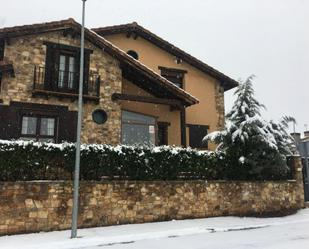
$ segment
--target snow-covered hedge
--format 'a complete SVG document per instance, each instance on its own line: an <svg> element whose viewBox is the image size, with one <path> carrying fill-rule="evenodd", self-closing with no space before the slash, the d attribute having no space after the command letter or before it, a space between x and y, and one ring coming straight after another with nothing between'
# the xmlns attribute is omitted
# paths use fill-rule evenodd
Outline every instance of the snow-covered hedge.
<svg viewBox="0 0 309 249"><path fill-rule="evenodd" d="M288 172L263 170L258 174L252 172L250 167L245 163L240 160L233 160L231 155L220 152L198 151L193 149L167 146L148 148L137 147L121 145L116 146L92 144L90 145L82 145L81 152L81 179L86 180L118 179L137 180L166 180L203 179L212 180L216 179L225 180L279 180L288 178ZM56 144L50 143L43 143L23 141L8 141L0 140L0 181L35 180L63 180L72 179L75 159L75 145L71 143Z"/></svg>
<svg viewBox="0 0 309 249"><path fill-rule="evenodd" d="M117 146L101 145L94 144L90 145L82 145L81 152L81 179L86 180L117 179L144 180L164 180L187 179L223 179L223 174L222 169L223 155L216 153L207 151L203 152L188 148L184 148L165 146L149 148L145 148L121 145ZM8 141L0 140L0 181L71 179L74 167L75 155L75 149L74 144L70 143L58 144L21 141Z"/></svg>

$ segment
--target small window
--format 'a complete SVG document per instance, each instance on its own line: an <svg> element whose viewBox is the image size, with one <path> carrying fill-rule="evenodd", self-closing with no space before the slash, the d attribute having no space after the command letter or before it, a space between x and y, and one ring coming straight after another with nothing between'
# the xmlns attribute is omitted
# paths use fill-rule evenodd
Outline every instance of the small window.
<svg viewBox="0 0 309 249"><path fill-rule="evenodd" d="M155 145L155 140L156 134L155 129L156 121L154 117L146 115L131 112L127 111L122 111L122 143L132 145Z"/></svg>
<svg viewBox="0 0 309 249"><path fill-rule="evenodd" d="M137 52L133 50L130 50L126 53L135 59L138 60L139 58L138 53Z"/></svg>
<svg viewBox="0 0 309 249"><path fill-rule="evenodd" d="M162 76L168 80L173 83L180 88L183 88L184 73L185 75L186 71L184 70L171 68L159 67L159 68L161 71L161 76Z"/></svg>
<svg viewBox="0 0 309 249"><path fill-rule="evenodd" d="M28 116L23 116L22 119L21 135L21 139L28 140L42 141L55 142L56 118L52 117Z"/></svg>
<svg viewBox="0 0 309 249"><path fill-rule="evenodd" d="M22 120L22 135L35 135L36 133L37 122L37 118L35 117L30 117L24 116Z"/></svg>
<svg viewBox="0 0 309 249"><path fill-rule="evenodd" d="M100 124L104 124L107 120L107 114L104 110L100 109L96 109L92 114L92 118L95 123Z"/></svg>
<svg viewBox="0 0 309 249"><path fill-rule="evenodd" d="M193 148L203 149L207 149L208 148L208 144L204 142L203 143L203 139L207 134L209 127L208 125L196 125L191 124L187 125L189 128L189 146Z"/></svg>

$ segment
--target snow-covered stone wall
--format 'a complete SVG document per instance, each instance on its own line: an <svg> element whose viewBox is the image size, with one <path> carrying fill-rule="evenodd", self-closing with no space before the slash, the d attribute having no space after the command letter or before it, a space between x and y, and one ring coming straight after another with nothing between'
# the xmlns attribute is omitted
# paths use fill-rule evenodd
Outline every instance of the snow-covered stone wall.
<svg viewBox="0 0 309 249"><path fill-rule="evenodd" d="M245 182L239 181L122 181L96 182L81 182L80 194L79 221L79 227L88 227L130 223L138 223L176 219L197 218L232 215L241 216L255 216L282 215L290 213L304 206L303 182L302 183L301 164L299 158L294 158L295 173L294 180L286 181ZM0 235L69 229L71 224L72 198L72 182L66 181L46 181L36 182L0 182Z"/></svg>

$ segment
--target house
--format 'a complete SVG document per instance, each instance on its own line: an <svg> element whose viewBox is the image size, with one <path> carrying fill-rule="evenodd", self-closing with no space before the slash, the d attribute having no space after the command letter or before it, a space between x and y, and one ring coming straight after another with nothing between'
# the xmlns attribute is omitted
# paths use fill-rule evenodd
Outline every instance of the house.
<svg viewBox="0 0 309 249"><path fill-rule="evenodd" d="M221 129L224 124L224 92L237 86L237 82L135 23L131 24L93 29L85 29L85 50L83 96L82 142L86 143L179 145L205 149L206 145L202 144L202 138L210 131ZM72 19L0 29L0 139L26 139L57 142L66 141L74 142L76 138L77 108L80 48L80 24Z"/></svg>

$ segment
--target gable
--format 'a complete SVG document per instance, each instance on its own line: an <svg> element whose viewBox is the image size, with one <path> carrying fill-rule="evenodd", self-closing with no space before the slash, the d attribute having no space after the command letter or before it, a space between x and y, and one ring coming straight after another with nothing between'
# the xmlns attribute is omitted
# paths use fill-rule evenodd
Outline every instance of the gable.
<svg viewBox="0 0 309 249"><path fill-rule="evenodd" d="M238 82L234 80L226 75L210 66L198 59L189 54L165 40L148 30L134 22L129 24L106 27L93 29L97 33L105 37L118 34L124 34L127 38L131 38L136 39L140 37L148 41L158 47L174 56L177 61L184 61L196 68L218 80L224 89L224 90L228 90L238 85Z"/></svg>

